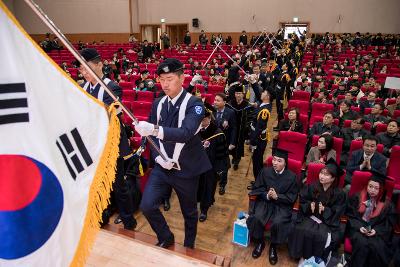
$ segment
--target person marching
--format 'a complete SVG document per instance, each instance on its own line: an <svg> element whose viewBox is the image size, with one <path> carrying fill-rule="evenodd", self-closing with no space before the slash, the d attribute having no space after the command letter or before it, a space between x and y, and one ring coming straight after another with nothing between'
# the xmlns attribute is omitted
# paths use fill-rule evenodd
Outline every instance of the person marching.
<svg viewBox="0 0 400 267"><path fill-rule="evenodd" d="M142 136L149 136L159 147L161 154L152 148L152 159L156 163L151 173L144 191L140 207L144 215L150 224L158 239L157 247L167 248L175 243L174 236L159 208L160 205L171 189L174 189L178 197L185 224L185 232L184 247L194 248L197 231L198 216L196 195L198 187L199 175L210 170L212 166L197 134L204 116L205 109L201 99L192 95L182 88L185 77L183 73L183 65L178 59L169 58L159 64L156 72L159 78L165 96L157 99L153 103L148 122L140 121L135 126L135 130Z"/></svg>

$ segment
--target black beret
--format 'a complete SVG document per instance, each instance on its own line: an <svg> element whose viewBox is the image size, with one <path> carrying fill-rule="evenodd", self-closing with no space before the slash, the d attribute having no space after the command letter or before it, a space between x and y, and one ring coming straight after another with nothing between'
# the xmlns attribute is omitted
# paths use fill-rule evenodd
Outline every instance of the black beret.
<svg viewBox="0 0 400 267"><path fill-rule="evenodd" d="M100 55L96 49L92 48L86 48L82 49L80 53L81 53L82 57L88 62L93 60L101 58L100 57Z"/></svg>
<svg viewBox="0 0 400 267"><path fill-rule="evenodd" d="M288 151L282 149L276 148L272 150L272 156L277 156L275 157L283 158L285 161L287 165L288 162Z"/></svg>
<svg viewBox="0 0 400 267"><path fill-rule="evenodd" d="M183 70L183 63L178 60L174 58L168 58L159 64L156 73L158 75L170 73L174 73Z"/></svg>

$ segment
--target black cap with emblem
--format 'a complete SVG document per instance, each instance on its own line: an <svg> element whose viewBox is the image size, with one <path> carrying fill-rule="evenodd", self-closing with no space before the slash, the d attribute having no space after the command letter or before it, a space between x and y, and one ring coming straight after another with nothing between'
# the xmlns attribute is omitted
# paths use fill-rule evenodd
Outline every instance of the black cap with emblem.
<svg viewBox="0 0 400 267"><path fill-rule="evenodd" d="M185 66L180 61L174 58L168 58L159 64L159 65L156 72L157 75L172 73L174 73L183 70L183 66Z"/></svg>
<svg viewBox="0 0 400 267"><path fill-rule="evenodd" d="M88 62L98 59L101 59L101 57L97 50L93 48L85 48L80 51L81 56ZM76 59L75 64L79 67L81 65L79 61L77 60Z"/></svg>

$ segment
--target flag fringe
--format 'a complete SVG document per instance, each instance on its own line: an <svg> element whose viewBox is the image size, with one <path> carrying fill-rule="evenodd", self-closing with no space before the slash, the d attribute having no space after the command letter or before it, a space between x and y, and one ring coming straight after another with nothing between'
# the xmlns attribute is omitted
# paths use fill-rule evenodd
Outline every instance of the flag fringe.
<svg viewBox="0 0 400 267"><path fill-rule="evenodd" d="M110 192L115 178L116 168L116 164L119 153L120 129L120 122L117 116L116 111L115 104L112 104L109 108L110 122L107 136L107 140L94 177L89 192L88 205L83 228L75 254L70 266L83 266L90 252L97 234L100 228L100 222L102 219L102 213L104 209L106 209L109 203Z"/></svg>

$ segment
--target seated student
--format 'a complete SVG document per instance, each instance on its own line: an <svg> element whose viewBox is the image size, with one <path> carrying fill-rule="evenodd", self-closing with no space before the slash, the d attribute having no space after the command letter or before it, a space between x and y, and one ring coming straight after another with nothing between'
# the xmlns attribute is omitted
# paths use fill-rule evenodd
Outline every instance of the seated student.
<svg viewBox="0 0 400 267"><path fill-rule="evenodd" d="M346 169L346 176L345 180L346 184L350 185L353 172L357 170L362 171L376 171L386 175L386 164L387 158L380 153L376 151L377 147L378 141L376 137L371 135L366 135L363 139L363 148L358 150L353 151L350 159L348 162Z"/></svg>
<svg viewBox="0 0 400 267"><path fill-rule="evenodd" d="M328 111L324 113L323 121L321 122L315 122L310 130L309 136L317 135L321 135L327 133L331 134L332 136L336 136L336 137L340 136L340 131L339 127L334 124L334 116L332 111Z"/></svg>
<svg viewBox="0 0 400 267"><path fill-rule="evenodd" d="M384 145L383 155L387 156L385 157L390 157L392 147L396 145L400 145L399 121L395 120L390 120L388 124L387 130L386 132L382 132L376 135L377 138L379 143Z"/></svg>
<svg viewBox="0 0 400 267"><path fill-rule="evenodd" d="M204 149L205 149L209 159L213 166L213 168L205 173L200 175L198 191L198 200L200 203L200 212L199 221L204 222L207 218L207 214L208 210L215 201L214 197L216 189L218 177L221 173L227 173L230 164L226 139L224 134L220 128L216 124L211 110L206 109L204 118L201 123L201 129L199 133L201 138Z"/></svg>
<svg viewBox="0 0 400 267"><path fill-rule="evenodd" d="M298 109L294 107L293 107L289 109L288 114L288 119L281 120L278 127L279 129L279 131L292 131L302 133L303 131L303 125L301 121L299 121L300 114Z"/></svg>
<svg viewBox="0 0 400 267"><path fill-rule="evenodd" d="M347 101L348 100L344 100L340 102L339 106L339 110L335 114L338 119L339 117L339 125L342 126L343 126L345 120L354 120L358 115L358 113L352 110L351 109L351 102Z"/></svg>
<svg viewBox="0 0 400 267"><path fill-rule="evenodd" d="M350 103L351 105L351 107L356 107L357 105L357 104L354 100L354 98L350 92L347 92L345 95L345 96L344 100Z"/></svg>
<svg viewBox="0 0 400 267"><path fill-rule="evenodd" d="M273 151L272 167L264 167L257 178L249 195L257 197L255 201L251 202L249 209L250 216L247 220L247 225L251 238L256 244L252 254L252 258L258 258L262 253L265 246L264 233L265 225L271 222L271 241L269 249L269 260L270 264L275 265L278 260L276 245L286 242L290 229L293 205L297 198L298 190L298 186L296 180L296 175L291 171L287 169L288 155L287 151L277 149Z"/></svg>
<svg viewBox="0 0 400 267"><path fill-rule="evenodd" d="M388 266L391 260L393 251L391 243L393 232L392 232L395 219L394 213L394 209L389 198L387 198L384 186L386 177L379 173L374 172L366 187L359 193L349 199L346 214L348 217L348 223L347 227L352 246L352 253L349 266L359 267L360 266L370 267L383 266Z"/></svg>
<svg viewBox="0 0 400 267"><path fill-rule="evenodd" d="M370 134L370 132L362 128L364 127L365 121L359 116L352 120L351 123L350 127L341 129L341 135L343 138L343 145L341 159L342 162L347 162L349 149L350 149L351 142L354 140L362 140L363 137Z"/></svg>
<svg viewBox="0 0 400 267"><path fill-rule="evenodd" d="M339 233L340 227L340 217L344 214L346 206L346 195L338 186L340 177L344 172L338 165L335 159L330 159L322 169L319 174L319 180L310 185L304 186L300 193L300 207L295 227L288 240L289 255L296 259L306 259L312 256L318 257L324 259L325 261L331 251L335 252L338 248L340 243Z"/></svg>
<svg viewBox="0 0 400 267"><path fill-rule="evenodd" d="M333 144L333 137L329 134L324 134L319 137L317 146L311 147L307 156L306 162L307 166L310 163L320 163L325 164L328 160L332 158L332 159L336 160L336 152L333 148L332 150Z"/></svg>

